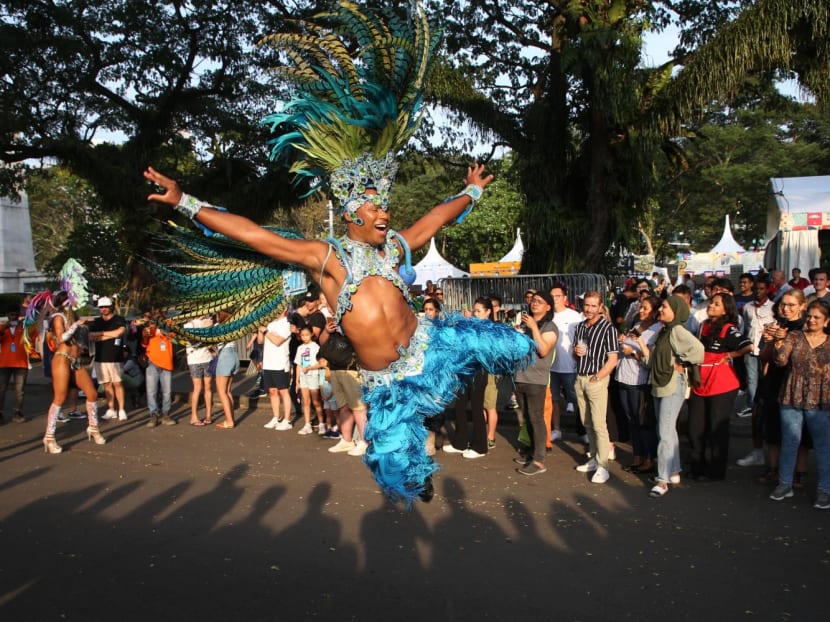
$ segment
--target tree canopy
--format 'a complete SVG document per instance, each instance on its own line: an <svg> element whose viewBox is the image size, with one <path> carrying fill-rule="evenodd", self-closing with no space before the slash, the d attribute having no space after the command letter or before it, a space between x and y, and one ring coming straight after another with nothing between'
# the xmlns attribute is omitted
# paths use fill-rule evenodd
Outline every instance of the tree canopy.
<svg viewBox="0 0 830 622"><path fill-rule="evenodd" d="M466 139L506 146L512 155L507 176L491 187L491 208L473 212L467 224L445 231L444 247L456 263L498 256L521 223L528 249L524 269L533 273L574 269L601 270L608 247L630 245L641 225L660 233L669 219L683 219L704 175L719 175L714 183L734 185L741 179L766 175L772 168L752 162L752 151L739 144L750 135L755 153L770 148L769 140L795 145L774 173L793 174L784 164L823 161L813 146L827 140L821 115L783 114L792 119L791 132L780 130L769 111L739 111L747 76L794 75L816 98L819 111L830 101L828 15L826 0L745 0L718 4L704 0L423 0L446 24L446 46L427 89L430 100L473 127ZM145 203L147 188L139 173L148 163L177 177L188 190L262 222L297 201L288 173L268 165L260 120L287 96L268 71L280 62L268 48L256 46L264 35L293 27L291 20L325 4L306 0L134 1L6 0L0 9L0 124L0 190L8 191L20 182L20 165L35 160L60 163L88 184L102 215L116 227L114 244L130 256L145 252L147 235L172 212ZM404 228L411 216L458 190L458 174L440 158L403 168L395 198L402 206L394 224ZM661 67L643 66L643 33L673 22L682 28L673 62ZM752 202L747 189L730 189L718 210ZM465 147L457 130L443 151L460 160ZM718 154L706 149L735 145L727 162L717 171ZM316 217L303 225L319 230L323 221ZM101 142L115 135L119 144Z"/></svg>
<svg viewBox="0 0 830 622"><path fill-rule="evenodd" d="M527 198L526 224L531 273L573 268L600 269L609 245L626 240L653 199L656 186L655 165L666 157L676 162L683 160L677 141L713 100L727 101L736 95L744 78L755 71L775 69L791 71L826 105L828 92L828 11L823 0L756 0L728 4L699 1L587 0L505 1L455 0L448 9L449 62L439 72L434 85L437 99L513 150L522 173L521 187ZM678 47L676 64L653 68L642 66L643 34L647 28L659 28L674 20L686 31Z"/></svg>

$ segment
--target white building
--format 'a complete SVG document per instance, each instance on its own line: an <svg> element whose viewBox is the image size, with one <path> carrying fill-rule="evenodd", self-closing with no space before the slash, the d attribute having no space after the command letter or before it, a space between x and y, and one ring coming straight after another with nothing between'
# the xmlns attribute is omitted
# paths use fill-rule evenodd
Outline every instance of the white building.
<svg viewBox="0 0 830 622"><path fill-rule="evenodd" d="M7 197L0 197L0 293L35 292L43 289L48 280L35 266L28 198L24 192L17 200Z"/></svg>

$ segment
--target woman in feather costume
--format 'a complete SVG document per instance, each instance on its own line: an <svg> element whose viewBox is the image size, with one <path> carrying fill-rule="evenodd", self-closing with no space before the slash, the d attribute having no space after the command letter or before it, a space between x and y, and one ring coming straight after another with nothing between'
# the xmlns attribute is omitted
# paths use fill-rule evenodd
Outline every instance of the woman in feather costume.
<svg viewBox="0 0 830 622"><path fill-rule="evenodd" d="M475 322L456 315L426 323L419 322L407 289L415 277L410 260L410 248L420 249L444 226L463 217L493 178L479 165L468 167L465 190L438 205L400 233L390 229L389 193L397 168L396 154L420 123L421 95L429 61L438 39L422 10L413 3L406 21L389 12L363 11L350 2L341 2L337 9L304 23L311 34L272 35L268 41L287 51L295 66L283 69L294 81L298 95L284 110L265 119L279 136L273 140L272 159L290 161L292 173L312 181L312 191L326 184L339 203L348 234L338 239L306 240L287 237L183 193L177 183L149 167L143 175L159 189L147 198L171 205L203 228L218 246L231 239L265 256L274 270L284 263L304 268L335 306L335 320L353 345L361 374L369 420L365 436L370 445L364 459L389 498L410 503L419 495L427 501L432 495L431 477L437 467L426 454L424 418L440 414L481 367L494 374L510 374L533 356L533 341L503 324ZM216 272L211 268L201 272L191 264L186 274L168 272L165 279L190 300L182 305L194 314ZM360 62L354 64L339 33L349 33L357 38ZM205 330L192 338L209 340L215 337ZM228 304L209 295L210 304ZM219 251L200 251L202 258Z"/></svg>
<svg viewBox="0 0 830 622"><path fill-rule="evenodd" d="M45 452L52 454L62 453L62 447L54 440L58 416L71 388L83 390L87 397L86 408L88 421L87 434L89 440L101 445L107 443L98 427L97 402L97 390L85 366L81 364L81 347L77 340L77 331L85 324L85 319L75 319L74 309L86 304L88 298L87 285L83 267L72 258L64 264L59 276L61 290L42 292L34 297L28 308L24 324L26 328L38 325L38 319L46 313L48 330L44 345L52 351L51 364L53 399L48 411L46 427L43 443ZM28 335L29 331L25 330L24 335Z"/></svg>

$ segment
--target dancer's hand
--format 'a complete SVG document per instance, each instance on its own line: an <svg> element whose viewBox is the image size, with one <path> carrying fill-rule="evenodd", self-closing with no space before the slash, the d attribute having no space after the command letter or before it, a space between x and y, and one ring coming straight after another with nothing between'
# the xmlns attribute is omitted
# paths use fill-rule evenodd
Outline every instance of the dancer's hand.
<svg viewBox="0 0 830 622"><path fill-rule="evenodd" d="M491 174L484 177L485 165L477 163L473 166L468 167L468 171L466 179L466 184L474 184L484 189L495 177Z"/></svg>
<svg viewBox="0 0 830 622"><path fill-rule="evenodd" d="M148 167L143 173L144 178L160 187L164 190L164 193L156 193L150 194L147 198L148 201L157 201L174 206L178 205L182 197L182 192L177 182L159 173L151 167Z"/></svg>

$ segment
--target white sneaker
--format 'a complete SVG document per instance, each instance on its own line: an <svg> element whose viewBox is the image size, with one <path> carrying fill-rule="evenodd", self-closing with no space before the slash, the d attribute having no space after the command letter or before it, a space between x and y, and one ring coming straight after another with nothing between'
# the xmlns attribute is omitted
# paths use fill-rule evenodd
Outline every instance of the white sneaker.
<svg viewBox="0 0 830 622"><path fill-rule="evenodd" d="M450 443L445 443L442 447L442 451L446 453L455 453L464 454L462 453L466 450L460 450L456 448Z"/></svg>
<svg viewBox="0 0 830 622"><path fill-rule="evenodd" d="M326 431L326 425L322 423L318 425L318 435L323 436L325 435Z"/></svg>
<svg viewBox="0 0 830 622"><path fill-rule="evenodd" d="M598 467L595 472L591 479L592 483L600 484L604 484L610 479L610 475L607 469L602 467Z"/></svg>
<svg viewBox="0 0 830 622"><path fill-rule="evenodd" d="M608 453L607 459L610 461L615 461L616 459L615 446L611 444L611 447Z"/></svg>
<svg viewBox="0 0 830 622"><path fill-rule="evenodd" d="M596 460L592 458L587 462L583 464L576 467L575 469L579 472L592 472L598 470L598 464Z"/></svg>
<svg viewBox="0 0 830 622"><path fill-rule="evenodd" d="M574 413L574 404L569 402L566 407L566 412L569 413Z"/></svg>
<svg viewBox="0 0 830 622"><path fill-rule="evenodd" d="M291 430L292 426L288 419L284 418L278 422L274 427L275 430L280 431L284 431Z"/></svg>
<svg viewBox="0 0 830 622"><path fill-rule="evenodd" d="M266 429L274 429L277 425L279 422L279 418L277 417L272 417L270 421L262 426Z"/></svg>
<svg viewBox="0 0 830 622"><path fill-rule="evenodd" d="M561 430L557 429L553 429L551 433L551 438L549 439L553 442L558 441L556 440L561 440L563 436Z"/></svg>
<svg viewBox="0 0 830 622"><path fill-rule="evenodd" d="M468 448L462 453L462 457L468 459L475 459L482 458L487 454L480 453L475 450L471 448Z"/></svg>
<svg viewBox="0 0 830 622"><path fill-rule="evenodd" d="M101 418L105 420L109 420L116 419L118 416L117 412L113 409L109 408Z"/></svg>
<svg viewBox="0 0 830 622"><path fill-rule="evenodd" d="M737 417L742 418L750 417L752 414L752 408L746 408L742 410L741 410L736 413Z"/></svg>
<svg viewBox="0 0 830 622"><path fill-rule="evenodd" d="M362 456L365 454L368 447L368 443L361 439L356 443L352 449L347 452L349 456Z"/></svg>
<svg viewBox="0 0 830 622"><path fill-rule="evenodd" d="M760 449L753 449L744 457L736 461L736 465L744 467L749 466L763 466L765 462L764 452Z"/></svg>
<svg viewBox="0 0 830 622"><path fill-rule="evenodd" d="M126 421L129 419L125 410L120 410L118 413L118 419L121 421Z"/></svg>
<svg viewBox="0 0 830 622"><path fill-rule="evenodd" d="M313 433L313 429L311 425L307 423L299 430L298 434L301 435L308 435Z"/></svg>
<svg viewBox="0 0 830 622"><path fill-rule="evenodd" d="M347 441L341 438L337 444L333 446L328 449L329 452L334 453L348 452L355 448L355 443L352 441Z"/></svg>

